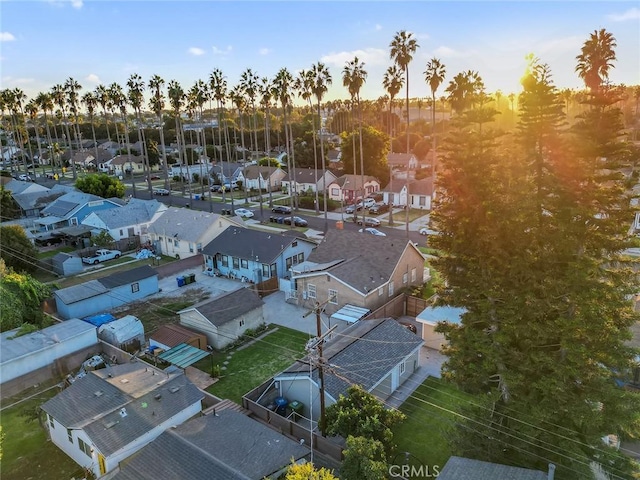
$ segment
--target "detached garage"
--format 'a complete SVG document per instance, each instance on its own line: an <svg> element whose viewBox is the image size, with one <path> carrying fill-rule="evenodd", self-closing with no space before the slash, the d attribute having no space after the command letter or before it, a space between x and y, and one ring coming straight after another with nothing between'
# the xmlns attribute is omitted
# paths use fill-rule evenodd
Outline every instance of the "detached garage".
<svg viewBox="0 0 640 480"><path fill-rule="evenodd" d="M447 342L443 334L434 331L439 322L446 322L454 324L461 324L462 315L468 311L464 308L459 308L446 306L444 307L428 307L418 314L415 320L422 324L422 337L426 347L440 350Z"/></svg>

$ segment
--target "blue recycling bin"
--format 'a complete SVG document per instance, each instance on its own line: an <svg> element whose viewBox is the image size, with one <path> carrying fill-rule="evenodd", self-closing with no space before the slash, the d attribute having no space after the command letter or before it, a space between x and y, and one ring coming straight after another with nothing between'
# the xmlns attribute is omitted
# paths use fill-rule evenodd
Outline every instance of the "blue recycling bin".
<svg viewBox="0 0 640 480"><path fill-rule="evenodd" d="M199 201L201 196L199 195L201 194L195 194L194 196L194 200Z"/></svg>
<svg viewBox="0 0 640 480"><path fill-rule="evenodd" d="M176 278L177 283L178 287L181 287L185 285L185 280L184 276L180 276Z"/></svg>

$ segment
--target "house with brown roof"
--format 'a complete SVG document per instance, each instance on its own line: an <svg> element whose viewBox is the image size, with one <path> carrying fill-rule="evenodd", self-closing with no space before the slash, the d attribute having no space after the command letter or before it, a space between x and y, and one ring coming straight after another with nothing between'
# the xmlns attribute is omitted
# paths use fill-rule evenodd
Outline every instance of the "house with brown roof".
<svg viewBox="0 0 640 480"><path fill-rule="evenodd" d="M415 170L418 166L418 160L414 154L410 153L388 153L387 158L387 163L392 169L401 170Z"/></svg>
<svg viewBox="0 0 640 480"><path fill-rule="evenodd" d="M248 189L264 190L267 191L271 188L271 191L280 190L282 183L282 181L287 175L285 171L278 167L271 166L251 165L244 168L243 175Z"/></svg>
<svg viewBox="0 0 640 480"><path fill-rule="evenodd" d="M329 316L347 304L374 310L398 295L402 288L423 284L424 280L424 257L413 242L393 237L382 237L344 230L329 230L315 250L309 255L308 260L292 267L292 279L299 304L307 302L326 304L325 311Z"/></svg>
<svg viewBox="0 0 640 480"><path fill-rule="evenodd" d="M324 191L326 185L333 183L337 178L331 171L327 170L324 171L310 168L296 168L295 173L290 171L282 181L282 186L289 192L298 192L299 194L320 192Z"/></svg>
<svg viewBox="0 0 640 480"><path fill-rule="evenodd" d="M383 202L390 205L403 206L409 205L410 208L422 210L430 210L434 193L433 178L429 177L421 180L416 180L407 182L403 180L393 179L390 182L381 192L383 196Z"/></svg>
<svg viewBox="0 0 640 480"><path fill-rule="evenodd" d="M364 183L361 175L346 174L329 183L327 187L330 199L347 203L351 203L357 200L380 190L380 181L375 177L367 175L364 176Z"/></svg>

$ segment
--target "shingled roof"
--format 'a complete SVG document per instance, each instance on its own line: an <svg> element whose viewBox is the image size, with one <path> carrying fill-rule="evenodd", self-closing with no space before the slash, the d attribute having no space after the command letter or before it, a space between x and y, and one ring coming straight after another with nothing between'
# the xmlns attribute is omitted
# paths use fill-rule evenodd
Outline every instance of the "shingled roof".
<svg viewBox="0 0 640 480"><path fill-rule="evenodd" d="M192 310L196 310L206 318L214 325L219 327L233 320L242 315L262 306L264 302L252 289L246 288L240 288L240 289L222 294L212 299L201 302L191 307L182 310L177 313L180 313Z"/></svg>
<svg viewBox="0 0 640 480"><path fill-rule="evenodd" d="M506 480L547 480L548 476L547 473L541 471L511 466L476 460L461 457L451 456L438 476L439 480L493 480L497 479Z"/></svg>

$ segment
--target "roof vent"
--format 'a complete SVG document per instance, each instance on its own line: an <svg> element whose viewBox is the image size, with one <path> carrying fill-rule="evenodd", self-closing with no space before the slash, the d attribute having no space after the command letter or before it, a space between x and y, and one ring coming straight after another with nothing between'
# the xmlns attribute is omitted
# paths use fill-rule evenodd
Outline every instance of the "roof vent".
<svg viewBox="0 0 640 480"><path fill-rule="evenodd" d="M113 427L114 426L120 422L117 421L111 421L105 424L105 429L109 429Z"/></svg>
<svg viewBox="0 0 640 480"><path fill-rule="evenodd" d="M94 396L97 397L99 397L103 395L103 391L99 391L101 390L94 392Z"/></svg>
<svg viewBox="0 0 640 480"><path fill-rule="evenodd" d="M154 397L156 400L160 400L162 397L163 396L159 393L154 396Z"/></svg>
<svg viewBox="0 0 640 480"><path fill-rule="evenodd" d="M127 416L127 412L125 407L121 408L119 413L122 418L126 417Z"/></svg>
<svg viewBox="0 0 640 480"><path fill-rule="evenodd" d="M129 383L129 380L126 378L124 378L119 381L124 384Z"/></svg>
<svg viewBox="0 0 640 480"><path fill-rule="evenodd" d="M170 387L170 392L173 393L175 393L179 391L180 389L180 387L172 387L171 389Z"/></svg>

